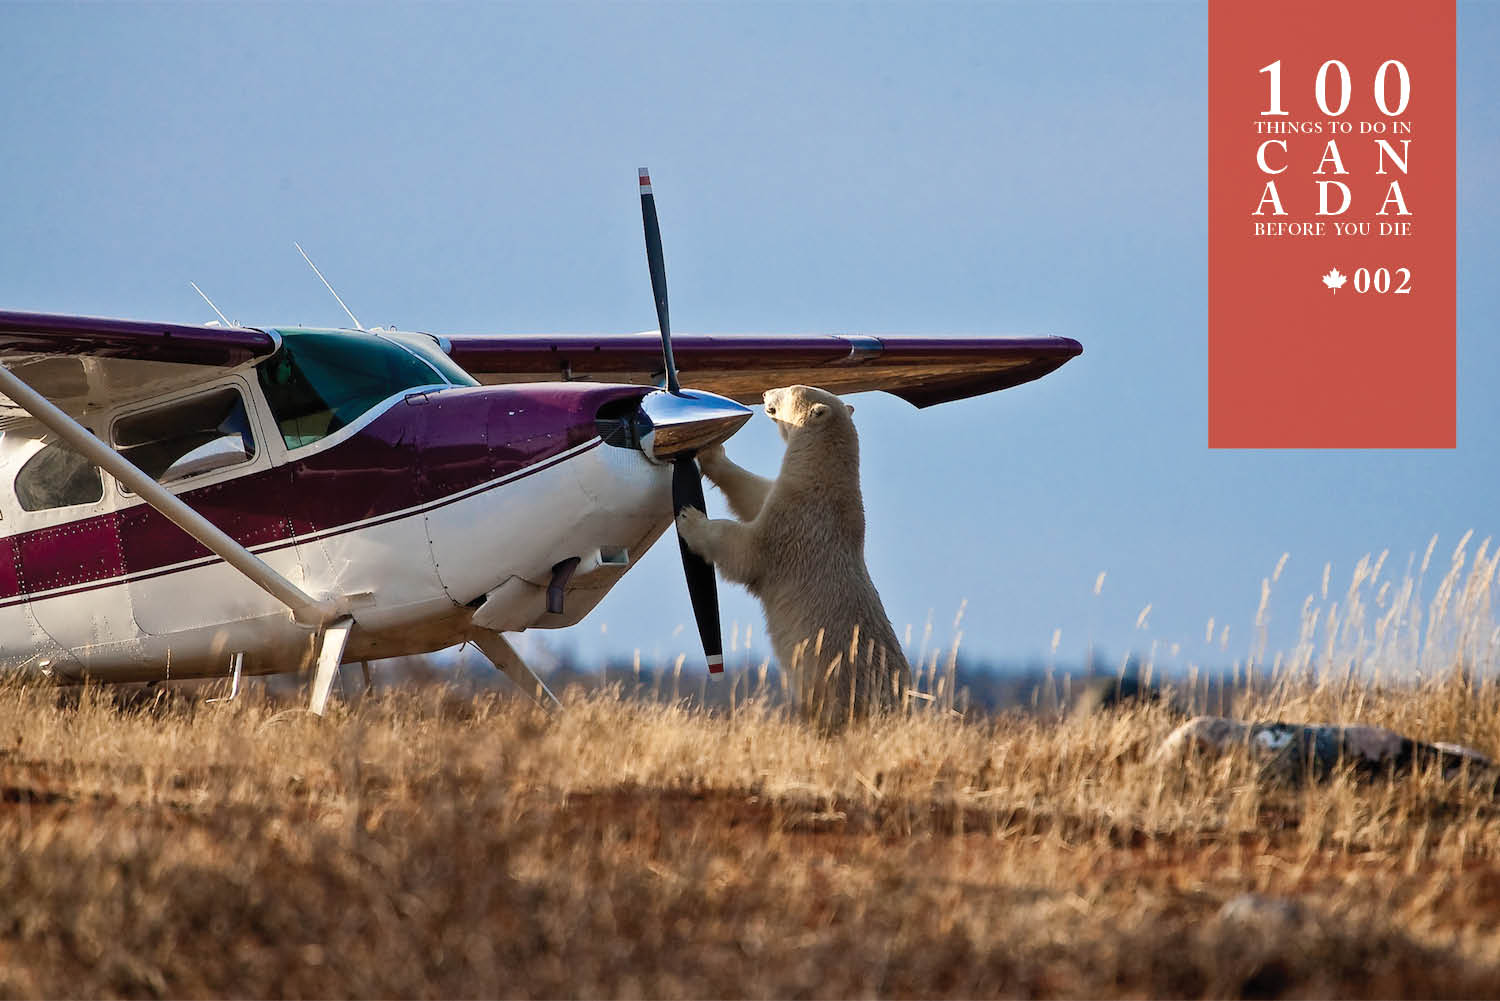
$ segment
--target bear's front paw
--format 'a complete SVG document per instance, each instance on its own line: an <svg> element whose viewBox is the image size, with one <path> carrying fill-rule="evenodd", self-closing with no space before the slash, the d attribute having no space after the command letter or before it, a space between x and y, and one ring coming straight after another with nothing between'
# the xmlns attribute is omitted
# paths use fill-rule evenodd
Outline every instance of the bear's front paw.
<svg viewBox="0 0 1500 1001"><path fill-rule="evenodd" d="M691 550L703 554L708 534L707 517L703 511L692 507L686 507L677 515L676 524L678 534Z"/></svg>
<svg viewBox="0 0 1500 1001"><path fill-rule="evenodd" d="M697 459L700 469L705 476L714 479L716 474L721 468L727 457L722 444L701 450L697 455Z"/></svg>

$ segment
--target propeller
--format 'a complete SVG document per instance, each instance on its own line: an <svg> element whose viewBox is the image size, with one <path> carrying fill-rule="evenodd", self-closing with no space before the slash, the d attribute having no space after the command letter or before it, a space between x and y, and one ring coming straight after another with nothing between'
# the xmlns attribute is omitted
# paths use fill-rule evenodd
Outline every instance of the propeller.
<svg viewBox="0 0 1500 1001"><path fill-rule="evenodd" d="M664 259L656 207L648 169L642 166L639 170L639 184L647 258L660 330L667 391L674 396L683 396L672 352ZM679 545L690 598L710 673L721 673L723 669L722 636L715 573L712 565L690 549L679 535ZM706 512L700 472L692 452L686 452L673 459L672 492L674 516L689 506Z"/></svg>

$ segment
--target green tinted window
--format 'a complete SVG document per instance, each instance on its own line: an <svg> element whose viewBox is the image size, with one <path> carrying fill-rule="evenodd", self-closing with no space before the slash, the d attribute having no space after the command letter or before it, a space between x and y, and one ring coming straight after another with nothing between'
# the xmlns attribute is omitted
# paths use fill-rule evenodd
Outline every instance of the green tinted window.
<svg viewBox="0 0 1500 1001"><path fill-rule="evenodd" d="M443 384L446 379L415 354L377 335L308 331L282 331L282 349L257 367L259 380L287 447L293 449L320 440L350 423L387 398L406 389Z"/></svg>
<svg viewBox="0 0 1500 1001"><path fill-rule="evenodd" d="M443 374L448 382L458 386L476 386L480 384L445 353L431 337L419 334L393 333L384 335L393 339L420 355Z"/></svg>

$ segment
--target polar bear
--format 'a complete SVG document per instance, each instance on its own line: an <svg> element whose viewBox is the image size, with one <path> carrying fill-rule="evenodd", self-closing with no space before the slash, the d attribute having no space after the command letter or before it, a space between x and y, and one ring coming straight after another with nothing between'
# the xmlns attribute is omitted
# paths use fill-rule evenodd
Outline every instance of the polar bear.
<svg viewBox="0 0 1500 1001"><path fill-rule="evenodd" d="M687 546L714 564L722 577L745 585L762 603L778 664L795 686L801 713L825 732L836 732L852 722L902 707L910 669L866 567L864 556L865 520L859 481L858 437L851 417L854 409L829 392L797 384L764 393L765 408L787 444L780 472L774 481L757 476L729 460L720 445L698 455L702 471L724 494L737 520L708 519L703 512L687 507L678 517L677 528Z"/></svg>

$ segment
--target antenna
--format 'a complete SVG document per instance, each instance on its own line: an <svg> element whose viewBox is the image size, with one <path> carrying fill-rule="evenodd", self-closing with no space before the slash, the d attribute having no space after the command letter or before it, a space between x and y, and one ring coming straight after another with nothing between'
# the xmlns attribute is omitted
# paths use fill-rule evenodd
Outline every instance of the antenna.
<svg viewBox="0 0 1500 1001"><path fill-rule="evenodd" d="M294 241L294 245L299 252L354 324L361 332L365 330L356 317L301 247L299 243Z"/></svg>
<svg viewBox="0 0 1500 1001"><path fill-rule="evenodd" d="M191 280L190 285L203 299L216 314L226 327L238 327L238 324L228 319L199 287Z"/></svg>

